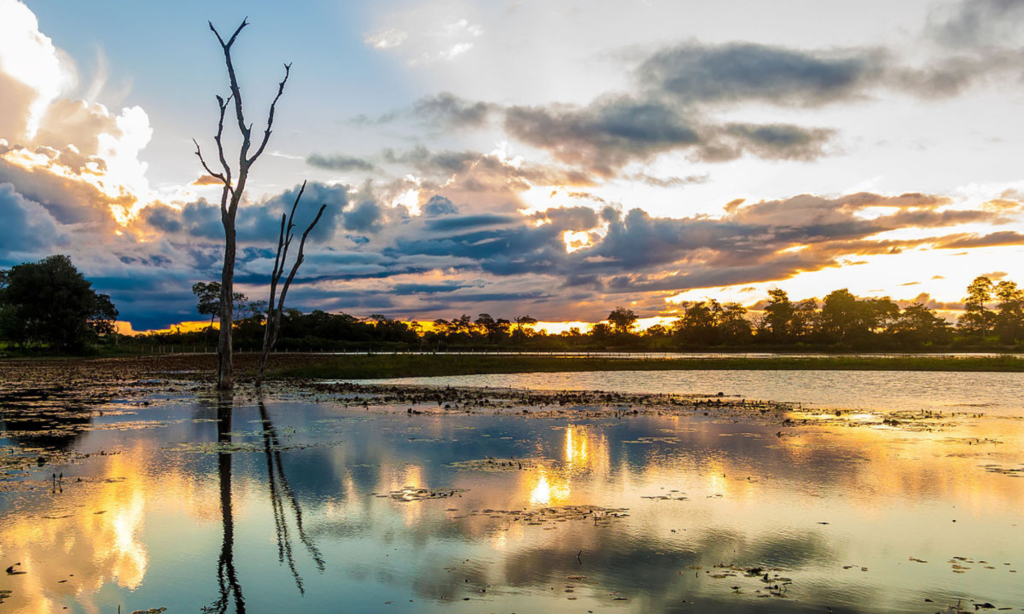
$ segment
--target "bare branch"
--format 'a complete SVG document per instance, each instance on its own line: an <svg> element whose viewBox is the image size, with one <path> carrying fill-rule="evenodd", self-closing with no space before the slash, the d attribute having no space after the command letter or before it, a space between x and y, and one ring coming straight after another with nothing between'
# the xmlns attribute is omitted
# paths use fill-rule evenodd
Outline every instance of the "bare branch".
<svg viewBox="0 0 1024 614"><path fill-rule="evenodd" d="M228 184L228 180L221 174L213 171L206 162L202 154L201 149L197 141L193 139L196 149L195 153L199 158L204 169L209 175L218 179L226 185Z"/></svg>
<svg viewBox="0 0 1024 614"><path fill-rule="evenodd" d="M283 287L280 299L281 306L283 305L288 290L300 266L304 260L304 247L307 237L319 221L326 208L327 204L322 204L315 218L304 232L301 239L297 256L290 273Z"/></svg>
<svg viewBox="0 0 1024 614"><path fill-rule="evenodd" d="M225 116L227 107L231 99L230 95L226 100L218 95L217 98L219 109L218 131L215 137L215 141L217 145L219 158L225 175L227 178L226 184L230 185L232 172L225 155L222 140Z"/></svg>
<svg viewBox="0 0 1024 614"><path fill-rule="evenodd" d="M283 248L281 270L281 274L283 274L284 262L286 261L289 248L293 238L294 219L295 212L306 187L306 181L304 181L297 195L290 213L287 224L287 236Z"/></svg>
<svg viewBox="0 0 1024 614"><path fill-rule="evenodd" d="M291 62L284 65L285 69L285 75L283 79L279 84L279 89L270 107L267 124L263 139L257 151L248 161L250 165L262 154L271 136L277 102L282 96L286 84L290 75Z"/></svg>
<svg viewBox="0 0 1024 614"><path fill-rule="evenodd" d="M234 99L236 116L240 132L243 138L240 154L240 162L241 166L247 166L247 156L250 143L250 136L251 132L245 125L242 100L231 56L231 48L240 32L248 25L246 17L226 43L210 21L210 28L216 36L222 47L228 72L231 94L228 100Z"/></svg>

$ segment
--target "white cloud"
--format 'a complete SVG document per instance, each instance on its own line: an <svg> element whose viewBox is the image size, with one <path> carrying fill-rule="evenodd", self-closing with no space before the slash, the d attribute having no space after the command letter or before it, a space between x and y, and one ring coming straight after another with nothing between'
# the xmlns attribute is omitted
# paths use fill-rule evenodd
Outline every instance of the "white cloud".
<svg viewBox="0 0 1024 614"><path fill-rule="evenodd" d="M0 120L0 129L14 139L32 138L50 102L73 85L77 79L73 66L53 44L51 40L39 31L37 17L23 4L15 0L0 0L0 82L0 108L4 109L3 116ZM25 112L13 115L9 110L23 108Z"/></svg>
<svg viewBox="0 0 1024 614"><path fill-rule="evenodd" d="M25 5L15 0L0 0L0 134L10 145L0 155L0 160L23 169L49 173L67 181L88 184L109 199L110 214L123 224L153 199L146 176L147 165L139 160L139 154L148 145L153 133L147 113L138 106L122 109L118 115L99 103L59 97L77 81L77 73L73 62L46 36L39 31L37 18ZM101 54L99 75L90 92L98 93L107 76Z"/></svg>
<svg viewBox="0 0 1024 614"><path fill-rule="evenodd" d="M406 32L397 30L392 28L369 35L364 39L364 43L378 49L389 49L397 47L403 44L408 37Z"/></svg>

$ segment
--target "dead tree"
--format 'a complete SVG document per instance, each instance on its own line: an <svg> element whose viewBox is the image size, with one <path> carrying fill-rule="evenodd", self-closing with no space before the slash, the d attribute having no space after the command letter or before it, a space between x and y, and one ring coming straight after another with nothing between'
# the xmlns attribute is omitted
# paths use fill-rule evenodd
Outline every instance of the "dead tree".
<svg viewBox="0 0 1024 614"><path fill-rule="evenodd" d="M289 249L293 240L294 218L296 210L306 186L304 181L294 201L290 215L282 215L278 248L271 280L270 297L268 305L267 320L264 330L264 340L256 380L257 387L261 387L267 358L276 343L280 327L281 317L287 293L304 259L304 245L309 234L319 221L326 208L326 204L321 205L317 215L304 232L301 237L296 258L278 296L277 291L280 281L284 274Z"/></svg>
<svg viewBox="0 0 1024 614"><path fill-rule="evenodd" d="M244 116L242 95L236 77L231 54L231 49L241 31L248 25L246 18L226 42L211 22L209 26L215 35L222 48L229 80L230 93L226 99L218 94L219 119L215 140L221 171L214 171L204 158L199 144L194 140L197 154L205 171L223 184L220 205L221 218L225 233L225 248L221 284L221 313L218 346L218 390L233 390L233 356L232 339L233 317L233 282L236 254L236 228L235 223L238 207L243 197L250 169L264 151L271 135L276 105L283 93L290 74L290 64L284 64L285 76L279 84L277 93L270 106L265 130L254 153L250 154L250 150L254 143L252 139L252 123L247 124ZM223 143L225 117L229 106L232 102L239 132L241 137L236 176L228 162Z"/></svg>

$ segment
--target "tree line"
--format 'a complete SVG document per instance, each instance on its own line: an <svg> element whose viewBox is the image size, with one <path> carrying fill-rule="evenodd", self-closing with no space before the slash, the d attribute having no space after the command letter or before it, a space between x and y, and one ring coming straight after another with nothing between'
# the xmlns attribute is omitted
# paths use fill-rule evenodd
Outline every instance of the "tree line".
<svg viewBox="0 0 1024 614"><path fill-rule="evenodd" d="M835 290L820 300L813 298L794 301L781 289L770 290L762 309L752 312L738 303L710 299L682 304L676 320L637 330L638 314L626 307L615 307L603 321L583 330L576 328L552 335L535 329L538 320L528 315L496 317L486 313L435 319L428 325L397 320L377 313L363 318L344 313L282 311L279 348L292 351L313 350L441 351L480 350L668 351L733 350L913 351L983 349L1016 349L1024 340L1024 293L1010 280L996 282L980 276L968 288L964 311L955 324L939 316L936 311L919 302L902 307L890 298L859 298L846 289ZM234 333L240 348L254 348L264 331L262 304L236 292ZM144 342L157 343L203 344L203 336L213 332L157 336ZM199 313L218 314L221 307L204 299L202 282L195 287ZM207 292L215 304L220 291L218 287Z"/></svg>
<svg viewBox="0 0 1024 614"><path fill-rule="evenodd" d="M536 330L537 319L527 315L496 317L486 313L437 319L426 325L374 314L364 318L318 310L306 313L277 304L279 317L277 349L288 351L402 351L542 350L598 351L605 350L662 351L739 350L910 351L988 349L1019 349L1024 341L1024 291L1011 280L994 281L982 275L968 285L963 313L953 324L920 302L902 307L890 298L859 298L843 288L818 299L791 300L783 289L771 289L761 309L752 312L738 303L711 299L682 303L677 319L638 331L638 315L628 307L615 307L604 320L584 330L575 327L555 335ZM223 289L218 282L198 282L192 286L198 314L211 317L205 331L156 333L127 338L116 335L118 311L108 295L97 293L66 255L54 255L34 263L24 263L0 272L0 341L4 346L78 352L95 345L173 345L209 348L217 343ZM267 333L268 312L275 317L266 300L250 300L245 294L233 291L231 308L234 346L251 352L262 349Z"/></svg>

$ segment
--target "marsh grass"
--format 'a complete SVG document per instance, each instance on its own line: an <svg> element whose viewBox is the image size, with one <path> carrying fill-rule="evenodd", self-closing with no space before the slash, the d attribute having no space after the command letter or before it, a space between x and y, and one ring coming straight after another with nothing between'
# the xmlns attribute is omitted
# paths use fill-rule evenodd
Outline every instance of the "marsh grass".
<svg viewBox="0 0 1024 614"><path fill-rule="evenodd" d="M626 358L552 356L524 355L434 355L380 354L325 357L319 361L278 369L271 376L279 378L354 379L371 379L536 372L643 371L678 370L853 370L878 371L1024 372L1024 359L1013 356L984 357L972 356L883 356L782 357L752 358L748 357Z"/></svg>

